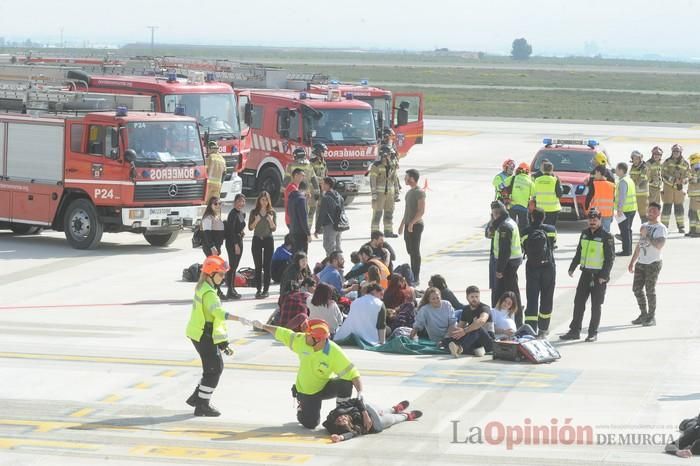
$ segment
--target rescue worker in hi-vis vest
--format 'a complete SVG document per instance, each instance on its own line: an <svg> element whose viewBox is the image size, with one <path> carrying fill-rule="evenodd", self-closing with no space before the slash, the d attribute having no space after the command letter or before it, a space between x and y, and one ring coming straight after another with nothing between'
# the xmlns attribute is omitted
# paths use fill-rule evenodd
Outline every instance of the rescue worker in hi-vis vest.
<svg viewBox="0 0 700 466"><path fill-rule="evenodd" d="M689 171L689 165L682 155L682 148L679 144L674 144L671 149L672 155L664 161L662 166L661 175L663 183L663 189L662 196L663 204L661 221L668 229L672 210L674 211L676 223L679 233L685 233L684 210L684 206L685 194L683 190L684 186L688 181Z"/></svg>
<svg viewBox="0 0 700 466"><path fill-rule="evenodd" d="M614 213L615 184L607 180L606 175L607 168L602 165L597 165L594 170L592 182L589 183L590 188L586 200L586 210L595 209L601 214L601 219L602 227L606 232L610 233L610 229L612 224Z"/></svg>
<svg viewBox="0 0 700 466"><path fill-rule="evenodd" d="M610 271L615 260L614 239L609 233L602 229L600 213L594 209L588 211L588 227L581 234L575 255L569 267L569 276L573 277L576 268L580 266L581 273L576 290L573 316L568 332L559 338L563 340L580 340L580 335L585 306L589 296L591 297L591 318L588 329L587 343L596 341L607 284L610 278Z"/></svg>
<svg viewBox="0 0 700 466"><path fill-rule="evenodd" d="M531 199L534 197L534 183L529 174L529 165L526 163L521 163L516 170L515 175L510 178L507 188L511 202L510 214L511 218L517 222L520 232L521 232L529 225L529 208Z"/></svg>
<svg viewBox="0 0 700 466"><path fill-rule="evenodd" d="M216 290L223 282L229 266L220 256L212 255L204 260L199 280L196 286L190 319L186 329L186 335L192 342L200 357L203 371L201 380L191 396L186 400L187 404L195 408L194 415L199 416L215 417L220 415L219 411L210 404L211 397L219 382L224 366L222 351L228 355L233 355L233 350L229 347L226 320L241 320L236 316L230 314L223 309Z"/></svg>
<svg viewBox="0 0 700 466"><path fill-rule="evenodd" d="M310 210L313 203L313 210L317 213L320 208L321 201L320 184L327 175L327 168L326 157L328 150L327 144L319 143L314 143L312 150L312 156L310 160L310 163L313 169L316 179L319 184L319 198L309 201L309 206Z"/></svg>
<svg viewBox="0 0 700 466"><path fill-rule="evenodd" d="M629 169L626 163L622 162L617 164L616 171L618 178L615 191L615 202L616 216L620 219L624 218L623 222L618 220L618 226L620 230L620 239L622 243L622 250L617 253L618 256L632 256L632 225L637 209L637 204L636 187L628 172Z"/></svg>
<svg viewBox="0 0 700 466"><path fill-rule="evenodd" d="M690 171L688 189L688 195L690 199L689 210L689 231L685 236L694 237L700 237L700 153L695 153L689 158L690 166Z"/></svg>
<svg viewBox="0 0 700 466"><path fill-rule="evenodd" d="M299 168L303 170L305 175L304 179L308 187L306 193L308 208L308 220L309 228L312 228L315 215L317 202L320 198L320 188L319 181L316 175L314 168L307 158L306 151L302 148L296 148L293 152L294 161L287 166L283 186L285 189L292 179L292 174L295 169Z"/></svg>
<svg viewBox="0 0 700 466"><path fill-rule="evenodd" d="M217 197L220 198L222 184L226 169L226 163L224 157L218 152L218 144L214 141L209 141L208 146L208 155L205 164L207 175L207 188L206 203L213 197Z"/></svg>
<svg viewBox="0 0 700 466"><path fill-rule="evenodd" d="M372 212L371 231L380 231L380 221L383 221L383 231L385 237L398 237L393 231L393 215L395 203L395 180L397 176L395 166L390 159L391 155L391 148L387 145L382 145L379 149L380 160L372 164L369 173L370 186L372 201Z"/></svg>
<svg viewBox="0 0 700 466"><path fill-rule="evenodd" d="M563 193L559 179L553 173L554 168L552 163L543 161L540 167L543 175L536 177L534 185L534 194L536 205L544 210L546 215L544 223L556 227L556 223L561 209L561 205L559 200Z"/></svg>
<svg viewBox="0 0 700 466"><path fill-rule="evenodd" d="M502 171L495 176L492 182L495 192L495 200L500 200L508 208L510 201L507 195L507 186L510 178L513 174L515 169L515 161L512 159L506 159L502 165Z"/></svg>
<svg viewBox="0 0 700 466"><path fill-rule="evenodd" d="M631 164L629 172L629 176L633 180L636 190L636 195L637 209L642 223L646 222L646 217L649 199L649 183L648 168L645 162L644 162L642 153L636 150L631 153Z"/></svg>
<svg viewBox="0 0 700 466"><path fill-rule="evenodd" d="M660 147L656 146L652 150L652 156L646 163L648 168L649 188L649 193L648 202L654 202L661 205L661 189L663 184L661 175L663 150Z"/></svg>

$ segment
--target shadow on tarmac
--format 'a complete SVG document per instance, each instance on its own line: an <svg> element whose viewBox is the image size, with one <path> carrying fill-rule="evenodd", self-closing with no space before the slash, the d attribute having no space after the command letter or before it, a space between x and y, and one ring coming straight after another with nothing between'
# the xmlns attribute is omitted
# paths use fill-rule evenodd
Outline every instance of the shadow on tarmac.
<svg viewBox="0 0 700 466"><path fill-rule="evenodd" d="M107 419L83 424L68 428L71 430L94 430L103 429L106 427L137 427L154 425L187 420L194 418L194 414L190 413L183 413L174 415L157 417L143 417L121 418Z"/></svg>
<svg viewBox="0 0 700 466"><path fill-rule="evenodd" d="M246 440L258 438L272 437L288 437L291 435L311 440L329 440L327 435L319 434L323 431L316 431L307 429L295 422L290 422L279 426L262 427L246 431L232 432L228 436L213 438L212 441L226 442ZM222 430L218 434L224 435L228 433Z"/></svg>
<svg viewBox="0 0 700 466"><path fill-rule="evenodd" d="M700 393L692 393L694 394L678 395L661 395L658 399L658 401L685 401L700 400Z"/></svg>

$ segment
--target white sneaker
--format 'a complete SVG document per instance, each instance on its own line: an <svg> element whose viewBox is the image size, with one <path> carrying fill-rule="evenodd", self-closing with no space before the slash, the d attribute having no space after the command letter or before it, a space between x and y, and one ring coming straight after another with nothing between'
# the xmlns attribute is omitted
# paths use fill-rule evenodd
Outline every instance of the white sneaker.
<svg viewBox="0 0 700 466"><path fill-rule="evenodd" d="M472 353L475 357L481 357L485 356L486 352L484 347L478 347L473 350Z"/></svg>
<svg viewBox="0 0 700 466"><path fill-rule="evenodd" d="M456 358L460 356L463 352L463 348L461 346L454 342L450 342L448 345L449 350L452 355Z"/></svg>

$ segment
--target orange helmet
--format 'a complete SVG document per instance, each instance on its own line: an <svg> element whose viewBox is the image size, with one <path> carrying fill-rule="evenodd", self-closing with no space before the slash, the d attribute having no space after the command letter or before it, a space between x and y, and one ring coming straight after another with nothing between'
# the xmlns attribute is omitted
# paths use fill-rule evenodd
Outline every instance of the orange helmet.
<svg viewBox="0 0 700 466"><path fill-rule="evenodd" d="M208 275L212 275L216 273L224 273L228 271L230 267L228 263L224 259L219 256L212 255L206 258L203 263L202 268L202 272Z"/></svg>
<svg viewBox="0 0 700 466"><path fill-rule="evenodd" d="M512 159L508 159L504 161L502 165L503 170L510 166L510 167L515 168L515 161Z"/></svg>
<svg viewBox="0 0 700 466"><path fill-rule="evenodd" d="M312 319L308 320L305 332L310 336L316 340L327 340L330 336L330 329L328 324L324 320L320 319Z"/></svg>
<svg viewBox="0 0 700 466"><path fill-rule="evenodd" d="M522 170L523 172L528 173L529 171L529 166L527 163L523 162L518 166L518 170Z"/></svg>

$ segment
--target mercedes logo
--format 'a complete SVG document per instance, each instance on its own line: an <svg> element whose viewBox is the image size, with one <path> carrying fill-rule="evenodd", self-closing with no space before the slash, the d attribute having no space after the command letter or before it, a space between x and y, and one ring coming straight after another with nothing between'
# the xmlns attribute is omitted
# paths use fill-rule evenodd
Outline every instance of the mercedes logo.
<svg viewBox="0 0 700 466"><path fill-rule="evenodd" d="M172 198L176 197L178 193L178 189L177 185L173 184L171 184L168 189L168 195Z"/></svg>
<svg viewBox="0 0 700 466"><path fill-rule="evenodd" d="M350 163L348 160L344 160L340 162L340 166L341 170L346 171L349 169Z"/></svg>

